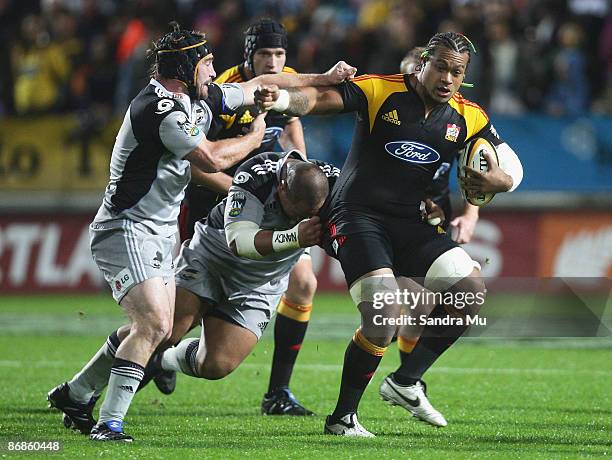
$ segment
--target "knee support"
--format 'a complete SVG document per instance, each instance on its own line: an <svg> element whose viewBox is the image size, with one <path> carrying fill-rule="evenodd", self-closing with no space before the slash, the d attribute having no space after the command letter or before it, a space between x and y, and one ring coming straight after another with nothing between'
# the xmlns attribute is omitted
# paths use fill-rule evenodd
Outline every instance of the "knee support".
<svg viewBox="0 0 612 460"><path fill-rule="evenodd" d="M462 279L466 277L475 269L481 270L480 264L471 258L464 249L457 247L445 252L436 259L434 261L427 272L425 277L424 284L425 288L435 292L442 292L447 290Z"/></svg>
<svg viewBox="0 0 612 460"><path fill-rule="evenodd" d="M355 304L358 305L362 302L372 302L379 301L381 296L388 292L395 293L399 289L394 274L383 274L366 277L358 280L350 288L350 294Z"/></svg>

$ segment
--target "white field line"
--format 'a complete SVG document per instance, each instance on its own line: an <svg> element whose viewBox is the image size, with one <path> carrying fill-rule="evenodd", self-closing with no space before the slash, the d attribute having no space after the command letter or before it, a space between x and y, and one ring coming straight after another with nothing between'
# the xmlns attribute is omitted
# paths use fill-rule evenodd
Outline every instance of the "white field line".
<svg viewBox="0 0 612 460"><path fill-rule="evenodd" d="M478 368L456 367L435 367L428 371L432 373L453 374L495 374L518 375L574 375L576 374L594 376L612 376L612 370L567 369L551 368ZM0 360L0 368L21 368L29 366L32 367L77 367L83 363L72 361L32 361L10 360ZM339 372L343 367L339 364L301 364L297 363L296 368L303 370L321 372ZM254 369L267 368L269 364L244 363L239 368ZM389 371L394 369L389 366L380 366L378 370L385 371Z"/></svg>

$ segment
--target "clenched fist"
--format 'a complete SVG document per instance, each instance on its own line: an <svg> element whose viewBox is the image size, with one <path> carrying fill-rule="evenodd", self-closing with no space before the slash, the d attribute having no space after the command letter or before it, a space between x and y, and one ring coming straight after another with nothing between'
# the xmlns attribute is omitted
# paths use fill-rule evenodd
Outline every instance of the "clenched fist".
<svg viewBox="0 0 612 460"><path fill-rule="evenodd" d="M255 103L259 110L263 112L269 111L274 104L278 99L280 95L280 90L278 86L274 85L266 85L258 88L254 93L254 97Z"/></svg>
<svg viewBox="0 0 612 460"><path fill-rule="evenodd" d="M329 80L328 83L330 85L336 85L341 83L352 78L355 74L357 70L355 67L351 66L344 61L340 61L337 63L324 74Z"/></svg>
<svg viewBox="0 0 612 460"><path fill-rule="evenodd" d="M300 247L304 248L316 245L320 243L322 232L322 227L319 216L315 216L308 219L306 219L300 222L298 228L298 239Z"/></svg>

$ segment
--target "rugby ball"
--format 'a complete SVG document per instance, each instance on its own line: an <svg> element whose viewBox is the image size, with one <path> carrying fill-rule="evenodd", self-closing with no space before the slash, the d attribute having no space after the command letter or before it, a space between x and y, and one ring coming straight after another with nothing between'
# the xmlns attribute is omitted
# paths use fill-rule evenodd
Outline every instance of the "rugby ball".
<svg viewBox="0 0 612 460"><path fill-rule="evenodd" d="M489 168L484 154L490 152L498 165L499 163L498 156L495 147L487 140L483 138L474 138L467 143L465 147L460 153L458 163L457 173L459 177L466 176L462 170L462 166L468 166L480 172L486 172ZM465 200L472 205L483 206L490 202L496 193L486 193L476 196L468 196L465 190L460 186L461 192Z"/></svg>

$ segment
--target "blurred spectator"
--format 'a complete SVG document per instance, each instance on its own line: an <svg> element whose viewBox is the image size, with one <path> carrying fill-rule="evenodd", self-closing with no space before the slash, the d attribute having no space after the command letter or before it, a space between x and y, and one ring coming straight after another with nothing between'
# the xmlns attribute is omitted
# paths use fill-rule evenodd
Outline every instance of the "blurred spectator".
<svg viewBox="0 0 612 460"><path fill-rule="evenodd" d="M517 43L511 34L510 25L504 20L500 19L489 23L487 30L489 41L489 48L492 78L491 85L491 92L489 104L490 111L502 114L520 114L523 110L523 106L516 93L516 86L518 63L519 48Z"/></svg>
<svg viewBox="0 0 612 460"><path fill-rule="evenodd" d="M421 61L421 54L425 51L426 47L416 47L411 50L408 53L402 60L400 64L400 72L404 74L408 74L416 72L419 70L418 67Z"/></svg>
<svg viewBox="0 0 612 460"><path fill-rule="evenodd" d="M112 50L109 49L109 44L104 35L100 34L93 38L88 49L89 60L75 72L71 81L71 93L74 100L74 106L79 109L85 110L89 108L103 112L108 116L112 110L112 105L116 84L116 68L112 54Z"/></svg>
<svg viewBox="0 0 612 460"><path fill-rule="evenodd" d="M585 55L587 70L587 74L590 84L591 98L599 97L606 87L606 80L607 78L605 61L601 61L600 57L596 51L599 47L606 20L609 15L611 5L610 0L568 0L568 10L572 15L571 19L579 24L584 32L582 46Z"/></svg>
<svg viewBox="0 0 612 460"><path fill-rule="evenodd" d="M21 38L12 48L12 67L14 74L14 100L15 108L18 114L26 114L37 113L61 108L62 91L64 90L71 70L69 60L61 46L51 42L50 35L41 17L34 15L29 15L22 20L21 27Z"/></svg>
<svg viewBox="0 0 612 460"><path fill-rule="evenodd" d="M144 86L147 79L147 73L146 52L151 41L150 33L144 21L138 18L128 20L122 33L119 38L116 50L116 58L118 65L118 76L114 99L114 114L121 114L126 111L129 103L136 95L140 88Z"/></svg>
<svg viewBox="0 0 612 460"><path fill-rule="evenodd" d="M605 79L604 80L604 90L599 98L593 105L593 110L598 113L612 115L612 17L608 17L602 32L599 45L599 56L604 68Z"/></svg>
<svg viewBox="0 0 612 460"><path fill-rule="evenodd" d="M455 31L466 34L476 47L466 78L476 87L461 89L464 95L498 113L515 114L525 110L545 110L558 115L578 113L590 109L610 114L611 97L609 0L225 0L221 2L184 0L0 0L0 37L9 45L0 49L0 114L44 112L58 109L85 108L93 103L99 109L122 113L131 99L147 78L146 52L155 36L166 29L169 21L176 19L185 27L203 30L215 48L215 65L220 68L229 67L242 47L246 26L256 18L268 16L281 20L291 34L288 64L302 72L324 71L341 58L357 66L359 73L388 73L397 71L397 64L412 47L420 45L436 31Z"/></svg>
<svg viewBox="0 0 612 460"><path fill-rule="evenodd" d="M567 22L559 29L558 38L559 49L554 59L554 78L552 86L547 98L546 109L551 115L558 116L568 115L573 116L580 114L587 110L589 103L589 84L586 72L586 58L581 48L583 37L583 31L576 23Z"/></svg>
<svg viewBox="0 0 612 460"><path fill-rule="evenodd" d="M488 44L485 35L485 30L483 26L482 0L453 0L450 2L452 15L440 24L438 32L452 31L459 32L467 36L476 48L476 53L472 53L466 76L466 82L473 83L474 88L461 88L461 94L469 99L485 106L489 97L490 85L487 57L488 59Z"/></svg>

